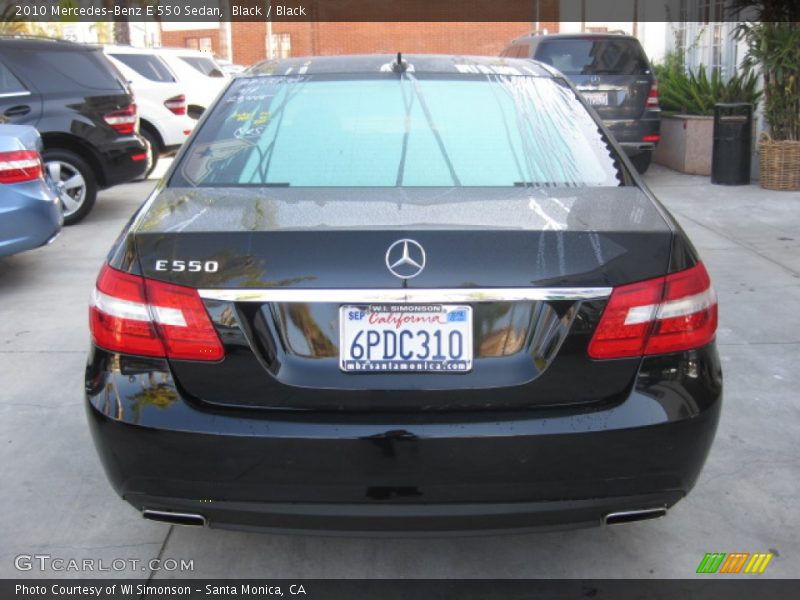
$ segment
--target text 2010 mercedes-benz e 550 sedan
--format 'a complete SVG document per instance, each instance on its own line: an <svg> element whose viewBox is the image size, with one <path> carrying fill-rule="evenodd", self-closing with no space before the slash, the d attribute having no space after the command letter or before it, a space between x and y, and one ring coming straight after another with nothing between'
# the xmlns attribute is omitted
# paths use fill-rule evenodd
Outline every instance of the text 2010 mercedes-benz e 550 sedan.
<svg viewBox="0 0 800 600"><path fill-rule="evenodd" d="M86 374L87 411L96 446L113 488L147 518L176 523L292 531L426 532L488 531L623 522L662 515L693 487L713 440L721 405L721 370L714 341L718 307L706 270L679 225L651 194L574 88L555 71L529 60L415 55L331 57L263 62L232 81L108 255L91 298L92 347Z"/></svg>

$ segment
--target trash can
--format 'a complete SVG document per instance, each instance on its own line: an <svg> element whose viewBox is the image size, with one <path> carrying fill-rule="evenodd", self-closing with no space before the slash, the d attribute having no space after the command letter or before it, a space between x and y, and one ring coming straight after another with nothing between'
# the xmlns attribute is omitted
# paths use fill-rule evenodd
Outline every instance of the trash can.
<svg viewBox="0 0 800 600"><path fill-rule="evenodd" d="M731 185L745 185L750 183L750 177L752 146L752 118L753 106L748 103L716 103L714 111L712 164L711 180L712 184Z"/></svg>

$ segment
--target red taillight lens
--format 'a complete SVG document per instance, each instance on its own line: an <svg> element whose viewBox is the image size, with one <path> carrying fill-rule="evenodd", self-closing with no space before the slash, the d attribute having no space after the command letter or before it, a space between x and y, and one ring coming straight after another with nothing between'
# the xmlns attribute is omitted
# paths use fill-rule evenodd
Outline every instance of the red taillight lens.
<svg viewBox="0 0 800 600"><path fill-rule="evenodd" d="M713 340L717 326L717 302L709 277L701 262L690 269L654 279L615 288L612 293L588 348L589 356L596 359L619 358L675 352L701 347Z"/></svg>
<svg viewBox="0 0 800 600"><path fill-rule="evenodd" d="M43 170L41 158L38 152L25 150L26 151L20 151L0 152L0 183L16 183L35 180L43 176Z"/></svg>
<svg viewBox="0 0 800 600"><path fill-rule="evenodd" d="M642 141L647 142L659 142L660 140L660 134L654 134L650 135L646 135L642 137Z"/></svg>
<svg viewBox="0 0 800 600"><path fill-rule="evenodd" d="M647 108L659 108L659 99L658 82L654 81L648 93L646 104Z"/></svg>
<svg viewBox="0 0 800 600"><path fill-rule="evenodd" d="M185 115L187 111L187 104L185 95L181 94L168 99L163 103L170 111L177 115Z"/></svg>
<svg viewBox="0 0 800 600"><path fill-rule="evenodd" d="M224 356L224 350L201 299L195 289L156 281L124 273L105 265L101 271L92 295L90 310L90 328L95 343L105 349L128 354L190 360L221 360Z"/></svg>
<svg viewBox="0 0 800 600"><path fill-rule="evenodd" d="M119 133L125 135L131 135L138 131L139 119L136 104L131 104L124 108L108 113L104 117L105 122Z"/></svg>

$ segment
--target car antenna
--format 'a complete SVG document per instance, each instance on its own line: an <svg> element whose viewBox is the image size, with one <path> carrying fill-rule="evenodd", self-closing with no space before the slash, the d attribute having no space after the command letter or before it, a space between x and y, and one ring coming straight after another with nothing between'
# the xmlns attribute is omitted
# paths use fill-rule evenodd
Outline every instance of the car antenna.
<svg viewBox="0 0 800 600"><path fill-rule="evenodd" d="M392 71L399 73L404 73L407 69L408 63L402 59L402 53L398 51L397 55L396 62L392 63Z"/></svg>

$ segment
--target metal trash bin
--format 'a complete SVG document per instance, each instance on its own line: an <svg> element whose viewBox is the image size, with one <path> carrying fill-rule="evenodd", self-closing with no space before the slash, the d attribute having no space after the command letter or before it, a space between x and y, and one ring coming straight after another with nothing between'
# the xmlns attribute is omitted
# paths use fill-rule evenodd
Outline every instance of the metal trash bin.
<svg viewBox="0 0 800 600"><path fill-rule="evenodd" d="M712 164L711 180L712 184L731 185L745 185L750 183L752 147L752 128L753 106L748 103L716 103L714 111Z"/></svg>

